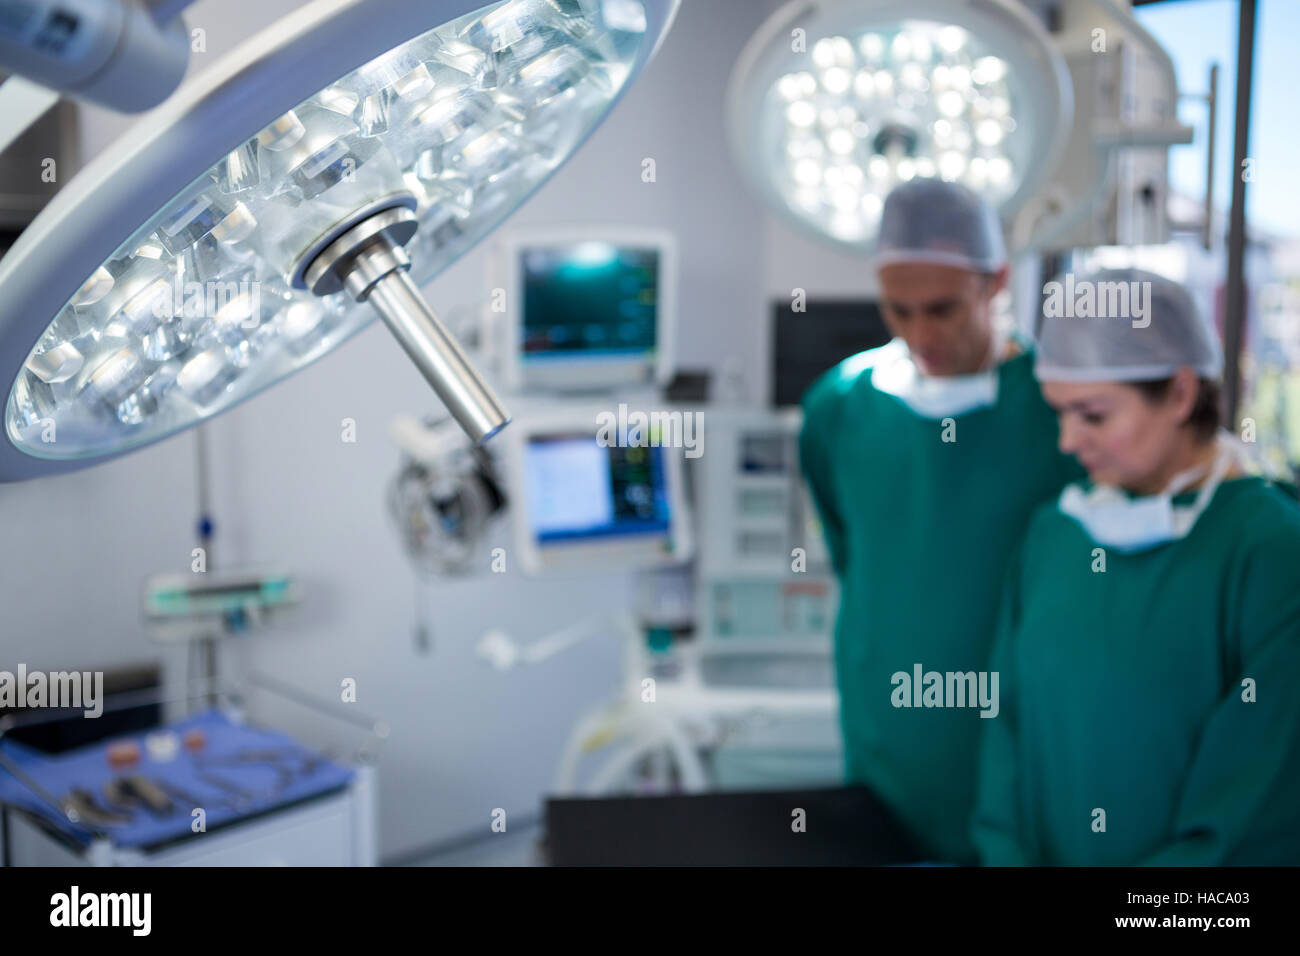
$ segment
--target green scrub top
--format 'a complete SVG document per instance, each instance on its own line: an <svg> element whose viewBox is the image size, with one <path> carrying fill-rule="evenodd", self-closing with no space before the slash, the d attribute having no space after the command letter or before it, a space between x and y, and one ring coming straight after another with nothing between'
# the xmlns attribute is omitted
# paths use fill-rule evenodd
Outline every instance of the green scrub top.
<svg viewBox="0 0 1300 956"><path fill-rule="evenodd" d="M968 829L974 798L981 718L978 707L894 707L895 673L983 671L991 650L1003 573L1034 508L1082 474L1074 460L1057 452L1058 423L1032 375L1032 355L1027 350L999 366L997 404L940 420L921 417L896 397L873 387L870 373L878 349L854 355L822 376L805 395L799 457L822 523L842 596L834 635L847 782L872 787L931 858L964 863L976 860Z"/></svg>
<svg viewBox="0 0 1300 956"><path fill-rule="evenodd" d="M983 863L994 865L1196 865L1300 863L1300 507L1284 487L1251 476L1225 481L1185 538L1130 555L1104 549L1104 570L1082 525L1049 504L1036 512L1008 580L993 665L1000 673L1000 717L984 721L979 793L972 831Z"/></svg>

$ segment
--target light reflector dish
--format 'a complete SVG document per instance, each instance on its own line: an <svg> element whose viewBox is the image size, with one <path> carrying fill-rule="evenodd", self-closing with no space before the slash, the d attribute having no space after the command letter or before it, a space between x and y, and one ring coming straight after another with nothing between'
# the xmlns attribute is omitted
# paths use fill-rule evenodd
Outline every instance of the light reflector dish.
<svg viewBox="0 0 1300 956"><path fill-rule="evenodd" d="M1018 4L996 0L915 0L904 5L878 0L799 0L777 12L751 39L733 73L729 95L729 133L736 158L752 185L775 210L806 232L861 252L870 252L886 194L896 185L917 176L964 182L1009 215L1053 167L1071 121L1071 98L1064 64L1042 30Z"/></svg>
<svg viewBox="0 0 1300 956"><path fill-rule="evenodd" d="M408 247L415 282L427 282L494 229L578 148L645 63L674 14L677 0L523 0L413 3L390 0L339 0L302 10L252 41L154 115L147 140L122 145L72 182L0 264L0 359L8 376L0 479L68 469L152 442L229 408L329 351L374 319L374 311L341 293L319 298L303 286L304 267L350 217L395 205L414 207L420 227Z"/></svg>

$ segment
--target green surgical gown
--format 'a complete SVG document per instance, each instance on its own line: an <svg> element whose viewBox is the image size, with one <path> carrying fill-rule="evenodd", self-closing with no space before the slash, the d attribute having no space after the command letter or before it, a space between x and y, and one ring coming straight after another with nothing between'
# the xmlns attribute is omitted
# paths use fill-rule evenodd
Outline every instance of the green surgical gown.
<svg viewBox="0 0 1300 956"><path fill-rule="evenodd" d="M1196 865L1300 863L1300 511L1289 487L1247 476L1222 483L1186 538L1130 555L1106 550L1104 570L1083 527L1050 504L1036 512L1008 580L993 665L1000 673L1001 715L984 722L979 793L972 831L983 862L993 865Z"/></svg>
<svg viewBox="0 0 1300 956"><path fill-rule="evenodd" d="M841 598L835 633L835 655L848 783L871 786L931 858L966 863L976 859L968 828L975 787L980 719L978 707L894 707L892 675L922 666L925 671L962 672L986 670L996 624L1003 572L1035 507L1082 473L1072 459L1057 452L1057 421L1032 375L1032 355L1026 351L1000 365L997 405L953 416L952 425L915 414L900 399L876 389L871 382L873 350L849 358L820 378L804 396L800 456L840 584Z"/></svg>

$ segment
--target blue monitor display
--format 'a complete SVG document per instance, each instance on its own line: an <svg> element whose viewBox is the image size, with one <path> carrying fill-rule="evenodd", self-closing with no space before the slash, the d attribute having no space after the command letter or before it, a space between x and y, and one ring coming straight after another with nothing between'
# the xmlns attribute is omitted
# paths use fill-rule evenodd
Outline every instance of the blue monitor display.
<svg viewBox="0 0 1300 956"><path fill-rule="evenodd" d="M565 434L532 438L524 455L524 472L530 506L530 521L533 537L541 544L624 536L667 535L672 521L661 447L604 447L590 434Z"/></svg>
<svg viewBox="0 0 1300 956"><path fill-rule="evenodd" d="M604 359L612 357L653 355L655 350L660 262L659 249L622 246L603 241L580 241L574 243L524 249L521 253L523 288L522 319L522 357L524 361Z"/></svg>

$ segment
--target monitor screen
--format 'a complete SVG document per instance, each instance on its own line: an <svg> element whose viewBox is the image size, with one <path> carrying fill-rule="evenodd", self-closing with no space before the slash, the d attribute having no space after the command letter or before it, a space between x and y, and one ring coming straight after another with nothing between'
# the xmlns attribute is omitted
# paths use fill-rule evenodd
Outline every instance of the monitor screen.
<svg viewBox="0 0 1300 956"><path fill-rule="evenodd" d="M523 464L529 502L531 533L539 545L621 537L667 535L672 524L662 449L657 447L603 447L591 433L533 436L527 444Z"/></svg>
<svg viewBox="0 0 1300 956"><path fill-rule="evenodd" d="M794 311L791 301L783 299L773 304L772 376L772 400L775 407L798 406L805 392L821 374L852 355L884 344L891 339L876 302L872 300L809 300L802 311Z"/></svg>
<svg viewBox="0 0 1300 956"><path fill-rule="evenodd" d="M567 243L526 247L520 250L522 274L521 357L525 364L559 361L607 360L616 357L652 357L655 352L660 264L659 248L620 245L605 241L584 240Z"/></svg>

